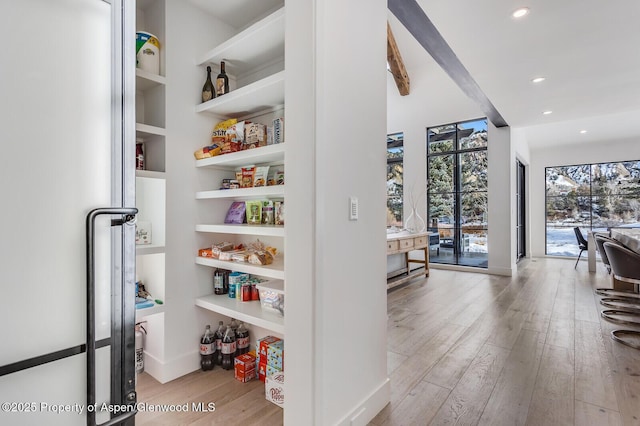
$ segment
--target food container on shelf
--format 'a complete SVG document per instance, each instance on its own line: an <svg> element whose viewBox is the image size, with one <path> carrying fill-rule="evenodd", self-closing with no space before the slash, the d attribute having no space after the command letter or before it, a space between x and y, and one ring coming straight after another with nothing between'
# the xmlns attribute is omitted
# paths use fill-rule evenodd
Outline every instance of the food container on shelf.
<svg viewBox="0 0 640 426"><path fill-rule="evenodd" d="M142 31L138 31L136 34L136 67L150 73L160 75L160 44L156 36L150 33Z"/></svg>
<svg viewBox="0 0 640 426"><path fill-rule="evenodd" d="M280 315L284 316L284 299L285 295L284 288L284 280L273 280L257 284L257 288L259 293L260 301L263 310L280 313Z"/></svg>

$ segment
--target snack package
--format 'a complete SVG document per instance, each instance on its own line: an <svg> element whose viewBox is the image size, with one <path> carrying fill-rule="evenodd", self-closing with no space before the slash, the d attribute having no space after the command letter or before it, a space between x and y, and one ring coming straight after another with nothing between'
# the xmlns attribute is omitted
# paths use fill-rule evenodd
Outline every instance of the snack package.
<svg viewBox="0 0 640 426"><path fill-rule="evenodd" d="M239 250L235 250L225 251L220 253L219 260L224 261L231 261L235 255L244 254L247 252L243 249L237 249Z"/></svg>
<svg viewBox="0 0 640 426"><path fill-rule="evenodd" d="M273 120L273 143L276 144L283 143L284 141L284 118L278 118Z"/></svg>
<svg viewBox="0 0 640 426"><path fill-rule="evenodd" d="M253 185L255 187L266 186L269 168L269 166L258 166L260 167L255 167L255 172L254 176Z"/></svg>
<svg viewBox="0 0 640 426"><path fill-rule="evenodd" d="M273 126L267 126L266 129L267 145L272 145L273 143Z"/></svg>
<svg viewBox="0 0 640 426"><path fill-rule="evenodd" d="M275 217L274 219L275 225L284 225L285 215L284 205L284 201L277 201L275 202L274 203Z"/></svg>
<svg viewBox="0 0 640 426"><path fill-rule="evenodd" d="M256 251L252 252L248 257L248 262L255 265L270 265L273 261L273 255L269 251L263 250L265 251Z"/></svg>
<svg viewBox="0 0 640 426"><path fill-rule="evenodd" d="M226 131L226 139L225 143L222 148L222 154L227 153L240 151L244 142L244 128L245 122L243 121L235 124L229 127Z"/></svg>
<svg viewBox="0 0 640 426"><path fill-rule="evenodd" d="M262 224L269 225L274 225L275 223L274 209L273 202L273 201L268 200L270 201L263 201L262 204Z"/></svg>
<svg viewBox="0 0 640 426"><path fill-rule="evenodd" d="M240 224L244 223L245 219L245 215L246 207L244 202L233 202L228 210L224 223L231 224Z"/></svg>
<svg viewBox="0 0 640 426"><path fill-rule="evenodd" d="M268 177L267 184L268 186L279 185L283 185L284 183L284 168L281 164L280 166L272 167L271 166L270 174L269 179Z"/></svg>
<svg viewBox="0 0 640 426"><path fill-rule="evenodd" d="M217 130L221 129L225 130L237 123L237 119L233 118L234 119L229 119L221 122L215 125L214 130L214 131Z"/></svg>
<svg viewBox="0 0 640 426"><path fill-rule="evenodd" d="M256 166L248 166L246 167L242 167L241 172L242 176L240 182L240 188L248 188L253 187L254 183L254 178L256 170Z"/></svg>
<svg viewBox="0 0 640 426"><path fill-rule="evenodd" d="M231 259L232 261L241 262L247 262L248 259L250 255L250 253L246 251L239 251L232 254Z"/></svg>
<svg viewBox="0 0 640 426"><path fill-rule="evenodd" d="M211 139L212 143L218 145L222 146L225 144L227 137L227 133L226 129L218 129L212 131Z"/></svg>
<svg viewBox="0 0 640 426"><path fill-rule="evenodd" d="M221 253L223 252L232 250L234 247L232 243L228 242L224 242L220 243L213 244L211 249L212 253L212 257L217 259L219 258Z"/></svg>
<svg viewBox="0 0 640 426"><path fill-rule="evenodd" d="M244 142L243 149L251 149L267 145L266 138L266 126L262 124L256 123L252 123L246 122L244 130Z"/></svg>
<svg viewBox="0 0 640 426"><path fill-rule="evenodd" d="M221 152L221 145L215 144L215 143L209 146L206 146L194 152L194 154L195 158L200 160L201 159L209 158L220 154Z"/></svg>
<svg viewBox="0 0 640 426"><path fill-rule="evenodd" d="M251 225L260 225L262 218L262 202L254 200L252 201L246 201L245 203L247 223Z"/></svg>

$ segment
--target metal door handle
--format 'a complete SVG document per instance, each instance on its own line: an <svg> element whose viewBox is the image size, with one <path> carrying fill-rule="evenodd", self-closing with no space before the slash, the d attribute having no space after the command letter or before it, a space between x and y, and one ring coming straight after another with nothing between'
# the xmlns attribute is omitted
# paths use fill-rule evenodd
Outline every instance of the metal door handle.
<svg viewBox="0 0 640 426"><path fill-rule="evenodd" d="M86 333L87 369L87 407L95 405L95 384L96 386L95 371L96 345L95 336L95 225L95 221L98 216L105 215L119 215L120 219L112 220L112 226L119 226L134 219L138 211L138 208L123 208L110 207L106 208L98 208L91 211L87 214L86 223L86 241L87 249L86 253L87 283L86 294L87 292L87 329ZM87 426L110 426L121 422L135 415L137 410L130 411L112 418L107 422L100 425L96 425L96 418L95 410L91 411L87 410Z"/></svg>

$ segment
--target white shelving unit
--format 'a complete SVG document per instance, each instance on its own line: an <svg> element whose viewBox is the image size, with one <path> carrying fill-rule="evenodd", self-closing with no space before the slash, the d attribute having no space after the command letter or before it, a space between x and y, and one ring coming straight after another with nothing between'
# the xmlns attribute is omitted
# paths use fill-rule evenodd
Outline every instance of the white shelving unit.
<svg viewBox="0 0 640 426"><path fill-rule="evenodd" d="M235 224L214 224L212 225L196 225L196 231L199 232L216 233L240 235L270 236L279 237L284 237L284 226L276 225L259 225Z"/></svg>
<svg viewBox="0 0 640 426"><path fill-rule="evenodd" d="M249 150L241 151L213 157L196 161L196 167L209 167L227 169L244 166L248 164L259 163L282 163L284 160L285 144L276 144Z"/></svg>
<svg viewBox="0 0 640 426"><path fill-rule="evenodd" d="M201 257L197 256L196 259L196 264L210 267L230 270L257 275L263 277L279 279L284 279L284 260L277 255L272 264L263 266L255 265L249 263L226 261L222 261L217 259Z"/></svg>
<svg viewBox="0 0 640 426"><path fill-rule="evenodd" d="M252 188L246 188L223 190L200 191L196 193L196 199L223 199L246 200L261 198L269 199L276 198L280 198L284 197L285 188L284 185L276 185L272 186Z"/></svg>
<svg viewBox="0 0 640 426"><path fill-rule="evenodd" d="M202 308L235 318L240 321L255 325L275 332L280 334L284 334L284 318L276 313L264 311L261 307L259 301L242 302L235 299L231 299L225 295L213 295L204 296L196 299L196 305Z"/></svg>
<svg viewBox="0 0 640 426"><path fill-rule="evenodd" d="M156 315L165 311L165 304L154 304L154 306L140 309L136 309L136 322L139 322L152 315Z"/></svg>

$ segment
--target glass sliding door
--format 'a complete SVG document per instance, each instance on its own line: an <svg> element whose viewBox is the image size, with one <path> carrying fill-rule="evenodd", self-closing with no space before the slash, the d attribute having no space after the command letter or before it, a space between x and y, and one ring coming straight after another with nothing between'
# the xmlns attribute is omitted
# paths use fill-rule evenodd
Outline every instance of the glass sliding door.
<svg viewBox="0 0 640 426"><path fill-rule="evenodd" d="M486 268L488 256L487 237L488 164L487 149L487 119L480 119L471 121L440 126L427 129L427 206L429 230L438 233L440 238L439 248L430 254L430 262L480 267Z"/></svg>

